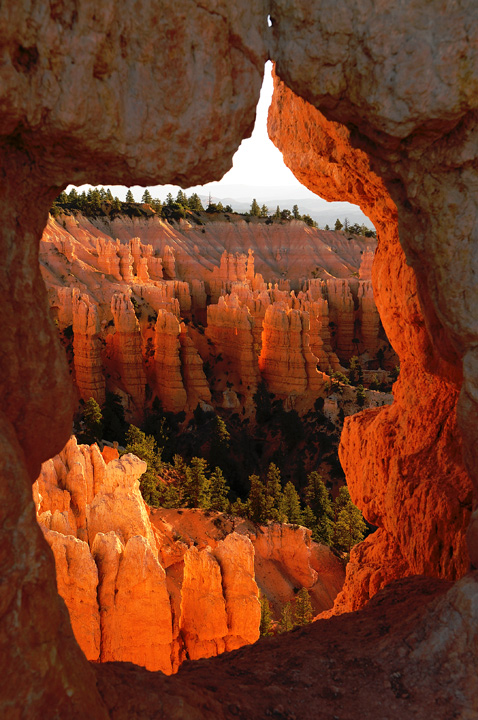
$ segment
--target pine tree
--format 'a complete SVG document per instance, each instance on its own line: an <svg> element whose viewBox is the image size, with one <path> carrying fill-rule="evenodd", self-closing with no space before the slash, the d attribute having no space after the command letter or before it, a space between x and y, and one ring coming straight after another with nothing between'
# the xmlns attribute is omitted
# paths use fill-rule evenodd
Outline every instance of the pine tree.
<svg viewBox="0 0 478 720"><path fill-rule="evenodd" d="M265 486L266 488L266 509L267 519L283 522L285 518L283 510L283 496L280 469L273 463L270 463L267 474Z"/></svg>
<svg viewBox="0 0 478 720"><path fill-rule="evenodd" d="M199 196L197 193L193 193L189 199L189 207L192 211L199 212L204 212L204 208L201 201Z"/></svg>
<svg viewBox="0 0 478 720"><path fill-rule="evenodd" d="M274 219L279 220L281 220L281 211L279 206L278 204L274 215Z"/></svg>
<svg viewBox="0 0 478 720"><path fill-rule="evenodd" d="M300 504L299 496L292 482L290 480L284 488L283 499L283 508L288 522L294 524L300 524L302 520L302 516Z"/></svg>
<svg viewBox="0 0 478 720"><path fill-rule="evenodd" d="M268 218L269 210L265 204L262 205L260 212L260 217L266 218L267 216Z"/></svg>
<svg viewBox="0 0 478 720"><path fill-rule="evenodd" d="M293 207L292 212L294 219L299 220L301 219L301 217L298 206L296 203Z"/></svg>
<svg viewBox="0 0 478 720"><path fill-rule="evenodd" d="M366 400L366 396L365 391L363 385L358 385L357 389L356 390L356 402L359 407L363 407L363 404L364 406Z"/></svg>
<svg viewBox="0 0 478 720"><path fill-rule="evenodd" d="M310 597L307 589L303 587L297 595L294 608L294 620L296 625L301 626L308 624L312 621L313 615L312 607Z"/></svg>
<svg viewBox="0 0 478 720"><path fill-rule="evenodd" d="M126 194L126 202L128 203L132 203L134 202L134 198L131 190L129 188Z"/></svg>
<svg viewBox="0 0 478 720"><path fill-rule="evenodd" d="M289 632L294 629L295 625L294 620L294 615L292 606L290 602L287 602L283 607L281 613L281 617L279 625L279 633Z"/></svg>
<svg viewBox="0 0 478 720"><path fill-rule="evenodd" d="M221 512L227 512L230 504L228 499L229 487L220 468L216 467L210 478L210 509Z"/></svg>
<svg viewBox="0 0 478 720"><path fill-rule="evenodd" d="M267 598L261 593L259 597L261 608L260 631L260 636L270 636L273 634L272 629L272 615L269 602Z"/></svg>
<svg viewBox="0 0 478 720"><path fill-rule="evenodd" d="M366 529L366 525L361 512L352 502L348 489L345 485L340 490L335 502L337 517L334 530L334 543L337 548L350 554L351 548L363 540Z"/></svg>
<svg viewBox="0 0 478 720"><path fill-rule="evenodd" d="M175 202L173 197L171 193L168 193L168 194L166 198L166 205L169 207L171 207Z"/></svg>
<svg viewBox="0 0 478 720"><path fill-rule="evenodd" d="M176 199L176 202L184 207L189 207L189 204L187 196L181 189L178 192Z"/></svg>
<svg viewBox="0 0 478 720"><path fill-rule="evenodd" d="M254 198L251 205L250 214L252 216L259 217L261 213L261 211L256 199Z"/></svg>
<svg viewBox="0 0 478 720"><path fill-rule="evenodd" d="M210 500L210 485L209 480L206 475L207 464L205 458L193 457L189 466L186 471L186 499L188 507L208 509Z"/></svg>
<svg viewBox="0 0 478 720"><path fill-rule="evenodd" d="M343 227L343 225L339 219L337 218L336 222L335 223L335 231L340 231Z"/></svg>
<svg viewBox="0 0 478 720"><path fill-rule="evenodd" d="M158 490L158 473L162 470L161 452L158 448L155 439L151 436L147 435L134 425L130 425L126 435L126 453L132 453L143 460L147 463L147 469L140 479L140 489L144 499L150 506L159 506L160 502L160 493Z"/></svg>
<svg viewBox="0 0 478 720"><path fill-rule="evenodd" d="M267 522L267 505L266 490L263 484L257 475L250 475L249 480L251 487L248 498L247 505L247 512L249 519L256 523L261 524Z"/></svg>
<svg viewBox="0 0 478 720"><path fill-rule="evenodd" d="M152 197L148 189L149 188L146 188L143 194L142 199L142 203L144 203L151 204L152 200Z"/></svg>
<svg viewBox="0 0 478 720"><path fill-rule="evenodd" d="M333 534L333 520L334 514L331 499L328 491L319 473L314 471L308 475L308 483L305 492L305 503L311 508L316 520L316 525L313 529L312 536L315 541L327 545L331 545Z"/></svg>
<svg viewBox="0 0 478 720"><path fill-rule="evenodd" d="M103 419L100 407L94 398L91 397L86 401L83 413L83 418L85 426L85 430L83 436L84 441L91 444L102 439L103 431Z"/></svg>

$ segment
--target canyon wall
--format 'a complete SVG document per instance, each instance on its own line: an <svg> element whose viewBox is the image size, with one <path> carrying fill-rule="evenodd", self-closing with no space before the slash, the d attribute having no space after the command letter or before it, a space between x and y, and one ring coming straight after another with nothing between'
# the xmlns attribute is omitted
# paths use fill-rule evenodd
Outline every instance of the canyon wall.
<svg viewBox="0 0 478 720"><path fill-rule="evenodd" d="M172 680L118 664L89 666L74 640L66 610L56 591L53 557L35 521L31 487L43 461L61 450L70 433L74 398L38 267L38 245L52 201L68 183L149 184L172 182L188 185L219 178L231 165L231 156L252 125L264 60L272 56L286 85L341 126L319 157L329 163L344 131L354 149L360 147L386 185L387 198L369 186L383 208L391 196L399 214L400 244L385 263L375 262L374 288L389 304L389 319L407 317L401 341L417 334L430 374L418 362L413 380L417 394L426 397L436 378L458 388L463 370L457 419L469 474L476 490L477 323L476 240L478 20L475 0L376 3L371 13L369 0L326 2L275 0L270 4L154 2L140 6L87 1L76 5L61 1L44 5L3 4L0 13L4 51L0 102L2 196L0 230L2 310L1 339L1 531L2 561L0 660L2 711L6 717L130 718L150 716L220 718L241 714L254 719L274 714L315 718L319 707L332 714L403 718L403 703L417 717L467 717L477 716L476 653L476 572L450 586L430 580L400 581L357 616L344 615L298 633L300 643L291 652L288 638L242 650L241 657L213 659ZM472 565L478 565L476 508L467 536ZM347 198L349 177L356 178L354 166L348 165L347 180L337 174L337 193ZM392 240L379 228L381 254ZM437 468L450 461L448 452L438 452ZM395 292L408 282L413 294ZM344 660L344 671L337 673L337 660ZM420 506L420 525L427 523ZM300 176L299 157L293 167Z"/></svg>
<svg viewBox="0 0 478 720"><path fill-rule="evenodd" d="M259 639L260 610L258 585L271 602L278 618L283 605L293 599L298 586L310 589L315 613L330 609L344 579L342 564L329 549L312 542L310 530L287 525L255 526L245 519L237 523L221 514L196 510L152 510L144 503L139 488L139 479L147 465L130 453L119 458L117 452L108 448L101 454L97 445L78 445L74 435L60 454L44 463L33 489L38 521L55 558L58 591L67 606L76 639L89 661L126 661L168 674L175 672L184 660L209 657L253 643Z"/></svg>
<svg viewBox="0 0 478 720"><path fill-rule="evenodd" d="M106 390L121 395L128 419L140 423L146 406L146 384L168 413L193 412L198 403L229 408L242 407L247 416L254 415L253 397L261 380L293 408L298 396L309 409L325 387L322 376L316 372L317 363L322 372L344 369L340 365L359 353L378 367L379 353L389 348L374 302L370 279L370 260L376 240L318 230L298 221L281 224L247 223L238 217L226 223L212 220L202 212L201 239L196 238L198 227L185 221L169 224L151 212L150 218L130 218L126 215L109 218L86 217L79 213L51 218L42 238L40 259L52 313L63 333L73 324L73 374L80 399L94 398L102 405ZM278 273L274 243L283 241L288 234L290 263L287 272ZM292 324L284 323L271 334L271 317L281 318L283 304L288 317L301 317L298 341ZM188 332L186 323L199 328L202 321L206 326L208 353L194 344L197 334ZM241 244L252 243L247 252L224 250L217 261L219 246L231 247L231 232L238 230ZM303 248L301 273L314 266L313 278L296 275L301 244ZM256 251L266 275L276 281L267 283L255 269ZM210 366L209 383L203 368L206 360ZM107 233L119 233L116 240L108 239ZM293 380L295 371L303 378ZM204 245L200 252L196 240Z"/></svg>
<svg viewBox="0 0 478 720"><path fill-rule="evenodd" d="M269 132L283 152L285 160L304 184L330 200L342 197L359 204L378 229L379 243L373 266L375 298L385 330L400 359L400 377L394 388L394 404L389 407L365 411L346 419L340 447L340 456L352 498L370 522L382 529L352 551L345 588L337 600L336 612L357 609L389 581L405 575L425 574L454 580L468 571L469 559L465 536L470 518L472 488L462 460L461 443L456 422L456 406L459 394L460 372L439 358L428 333L417 293L417 282L412 269L407 266L399 241L396 208L382 180L374 173L364 152L352 146L349 132L342 126L328 120L316 109L293 93L276 78L276 87L269 117ZM369 287L363 283L360 293L363 302ZM341 334L343 339L349 326L345 322ZM334 293L338 293L338 281L333 281ZM368 340L373 343L374 330Z"/></svg>

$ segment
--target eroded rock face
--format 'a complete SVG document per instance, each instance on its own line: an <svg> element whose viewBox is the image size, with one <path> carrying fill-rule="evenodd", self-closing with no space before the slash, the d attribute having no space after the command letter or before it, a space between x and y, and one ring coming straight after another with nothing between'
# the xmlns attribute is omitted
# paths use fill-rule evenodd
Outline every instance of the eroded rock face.
<svg viewBox="0 0 478 720"><path fill-rule="evenodd" d="M229 166L232 153L251 125L266 48L262 37L270 11L274 41L269 54L278 61L278 72L291 88L323 109L331 119L353 127L352 142L369 152L399 211L401 241L416 276L397 251L389 265L376 263L374 285L390 306L389 319L411 318L394 340L397 350L411 335L421 341L413 346L449 386L460 380L461 358L465 357L459 421L468 468L476 486L476 293L476 214L477 8L474 0L378 4L371 13L368 0L311 3L307 0L275 0L271 5L151 3L138 12L126 5L83 2L78 8L63 2L32 9L29 4L3 5L0 16L6 58L2 64L1 139L2 183L0 284L2 292L1 356L2 512L0 519L2 555L2 699L7 712L33 717L143 717L146 697L152 712L187 717L223 717L231 705L251 718L294 707L289 690L277 691L277 668L284 658L282 644L267 674L260 645L243 655L243 672L250 675L251 665L262 669L255 692L230 682L224 705L206 691L200 697L197 688L210 682L212 669L190 670L192 689L175 684L147 689L145 672L112 666L99 668L101 698L92 672L77 648L55 589L52 558L34 520L29 484L38 474L41 462L61 449L70 432L73 401L66 368L47 311L46 296L37 267L37 247L51 201L68 182L177 182L189 184L219 177ZM322 657L348 657L349 676L332 701L335 711L339 692L348 696L357 679L357 650L367 679L353 695L352 714L403 718L401 699L410 694L416 717L428 717L432 706L437 717L476 716L476 632L476 577L463 578L436 603L417 593L405 604L392 603L383 623L372 617L374 635L360 634L364 626L349 615L333 620L334 639L310 668L310 651L323 631L319 625L304 635L306 664L304 683L294 695L304 718L304 696L312 718L334 681L316 685L323 672ZM472 561L478 566L476 515L469 536ZM352 657L336 646L336 637L355 638ZM401 599L410 594L410 585L400 584L397 591ZM393 290L409 283L414 292L405 296ZM382 249L393 240L380 230ZM385 642L381 631L389 627L396 631ZM320 157L330 158L334 140ZM134 98L135 112L124 112ZM379 191L379 204L388 204Z"/></svg>
<svg viewBox="0 0 478 720"><path fill-rule="evenodd" d="M340 455L352 497L370 521L385 531L372 536L365 547L355 549L344 589L336 610L355 609L393 578L409 574L426 574L452 579L462 576L468 569L469 558L465 540L471 506L471 484L463 465L459 435L456 424L456 404L458 397L459 370L439 359L430 337L417 295L417 282L412 269L407 266L399 243L395 206L382 181L373 171L364 152L353 148L349 132L341 126L328 120L317 110L295 95L279 82L269 120L269 129L283 151L286 162L293 167L301 156L299 176L304 183L329 199L340 197L358 202L379 230L379 244L373 267L374 296L387 334L400 358L400 379L394 387L395 402L391 407L363 412L346 420L342 437ZM292 115L295 119L294 134L289 130Z"/></svg>

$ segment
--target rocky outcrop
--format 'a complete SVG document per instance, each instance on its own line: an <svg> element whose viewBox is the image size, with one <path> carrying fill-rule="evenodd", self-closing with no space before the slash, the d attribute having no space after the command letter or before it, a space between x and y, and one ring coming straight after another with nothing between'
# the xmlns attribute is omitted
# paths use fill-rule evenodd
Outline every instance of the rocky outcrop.
<svg viewBox="0 0 478 720"><path fill-rule="evenodd" d="M276 103L281 95L281 110L273 105L269 126L283 149L287 163L293 164L299 147L306 147L310 165L301 161L301 178L309 187L332 200L347 186L347 198L359 202L379 230L380 241L373 267L373 281L375 298L385 330L400 358L400 379L394 387L395 403L390 407L366 411L346 419L341 442L340 456L352 497L369 521L381 528L364 546L356 549L347 570L346 584L337 603L337 612L358 608L382 586L397 577L418 572L453 580L465 573L469 562L465 536L471 508L471 486L463 465L456 421L458 371L439 357L429 334L417 293L417 282L413 271L406 263L398 238L396 209L381 180L372 170L365 152L351 147L348 130L330 121L305 102L296 98L281 85L277 90ZM286 129L286 115L292 107L295 120L300 119L292 138Z"/></svg>
<svg viewBox="0 0 478 720"><path fill-rule="evenodd" d="M365 349L370 355L375 355L379 348L379 337L381 324L379 314L374 300L373 289L371 281L360 281L358 287L359 318L361 330L361 337L362 345L360 349Z"/></svg>
<svg viewBox="0 0 478 720"><path fill-rule="evenodd" d="M101 629L101 662L116 660L136 663L153 671L158 669L167 674L172 672L171 657L172 627L171 609L165 573L146 538L138 535L131 536L123 547L115 531L104 534L98 532L91 547L92 554L98 567L99 581L98 597L100 609Z"/></svg>
<svg viewBox="0 0 478 720"><path fill-rule="evenodd" d="M100 619L97 594L98 580L98 571L87 543L80 540L70 534L44 529L44 535L53 553L55 561L58 593L64 600L69 612L71 624L76 639L88 660L95 661L100 660L100 647L102 640L102 635L100 631Z"/></svg>
<svg viewBox="0 0 478 720"><path fill-rule="evenodd" d="M77 290L72 292L72 316L75 377L80 396L85 401L92 397L101 405L105 402L105 383L103 367L102 351L103 347L100 337L100 328L98 312L97 308L87 295L80 295Z"/></svg>
<svg viewBox="0 0 478 720"><path fill-rule="evenodd" d="M181 412L186 407L187 395L184 386L181 371L180 346L180 324L174 315L164 310L160 310L156 319L154 347L154 354L156 391L164 409L169 412Z"/></svg>
<svg viewBox="0 0 478 720"><path fill-rule="evenodd" d="M2 178L0 287L2 292L1 357L1 469L2 623L1 646L2 709L7 716L133 718L147 715L221 717L240 713L252 720L276 714L314 718L320 705L328 715L403 718L403 702L416 718L429 717L476 716L476 573L450 585L429 580L400 581L356 617L348 614L298 633L298 642L287 656L288 638L242 650L239 657L208 661L171 682L130 667L90 667L76 644L56 590L51 553L34 521L29 482L38 475L40 463L60 450L70 432L74 398L51 321L47 318L47 298L37 265L37 246L53 199L67 183L201 183L223 176L241 139L251 131L264 59L271 55L287 85L339 123L329 135L318 117L307 118L282 97L282 148L296 175L324 176L316 184L340 199L377 197L376 216L381 245L374 269L374 288L384 324L397 319L401 334L392 338L397 350L409 339L418 363L405 377L417 396L433 375L443 384L441 392L460 389L458 424L474 492L478 485L476 454L477 300L475 238L477 15L476 3L389 2L371 13L367 2L313 3L303 0L277 0L270 9L262 4L204 4L162 3L162 22L157 24L157 3L145 4L138 15L130 6L85 1L78 10L61 1L32 12L29 4L3 4L1 12L5 57L1 67L1 157ZM378 216L391 200L381 181L366 182L371 164L384 180L400 216L400 241L407 255L386 247L395 239ZM440 512L441 470L453 456L433 425L441 447L433 492ZM469 534L470 557L476 567L478 514L474 512ZM418 478L396 471L389 486L411 487ZM403 448L393 448L398 467ZM394 292L408 283L411 294ZM392 436L400 418L387 428Z"/></svg>
<svg viewBox="0 0 478 720"><path fill-rule="evenodd" d="M208 305L207 316L207 336L213 343L219 356L221 355L235 381L235 387L239 390L239 381L241 381L242 392L246 391L251 395L255 392L259 378L257 359L254 348L253 330L254 322L247 306L241 306L237 295L233 294L225 297L220 297L217 305Z"/></svg>
<svg viewBox="0 0 478 720"><path fill-rule="evenodd" d="M256 642L259 638L259 631L261 611L258 596L258 588L255 578L255 548L248 537L235 532L226 536L224 540L219 541L214 550L214 554L220 565L226 606L227 624L227 635L225 639L226 649L231 650Z"/></svg>
<svg viewBox="0 0 478 720"><path fill-rule="evenodd" d="M180 348L181 370L187 395L188 408L195 409L200 402L209 404L211 401L211 392L204 372L204 368L202 360L189 335L186 325L181 324L181 330L179 338L180 344Z"/></svg>
<svg viewBox="0 0 478 720"><path fill-rule="evenodd" d="M327 280L326 289L329 312L329 324L331 328L332 344L340 359L347 360L358 353L358 344L353 343L355 339L354 328L355 313L354 300L349 285L346 281L332 279L334 280Z"/></svg>
<svg viewBox="0 0 478 720"><path fill-rule="evenodd" d="M112 351L111 356L113 365L117 371L120 381L131 400L134 408L132 413L134 417L141 417L144 410L146 378L143 366L142 353L142 343L140 327L135 314L135 309L128 294L124 293L115 293L111 302L111 310L114 319L115 333L110 338Z"/></svg>
<svg viewBox="0 0 478 720"><path fill-rule="evenodd" d="M262 339L262 347L259 359L259 368L270 392L281 395L303 395L308 389L313 393L317 393L321 385L321 377L316 370L318 359L310 352L309 339L309 317L307 313L297 310L292 310L283 303L278 302L268 307L264 316Z"/></svg>

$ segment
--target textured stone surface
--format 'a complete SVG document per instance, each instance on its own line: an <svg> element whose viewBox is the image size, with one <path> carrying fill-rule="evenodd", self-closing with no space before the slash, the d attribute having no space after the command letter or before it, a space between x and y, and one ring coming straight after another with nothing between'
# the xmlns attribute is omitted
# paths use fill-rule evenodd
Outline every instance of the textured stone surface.
<svg viewBox="0 0 478 720"><path fill-rule="evenodd" d="M100 653L100 620L97 595L98 579L98 571L90 551L88 544L70 535L61 534L53 531L45 531L45 537L53 552L55 561L58 592L64 600L69 612L71 624L76 639L88 660L98 661Z"/></svg>
<svg viewBox="0 0 478 720"><path fill-rule="evenodd" d="M138 719L146 714L160 718L208 719L243 717L259 720L271 716L326 720L330 717L402 720L404 715L424 720L430 717L430 708L438 720L455 716L472 720L478 712L476 671L472 660L476 655L477 591L476 575L461 580L453 589L446 582L421 578L396 581L357 614L348 614L312 624L293 633L262 641L238 652L186 666L172 678L152 676L130 666L102 665L96 667L100 690L114 720Z"/></svg>
<svg viewBox="0 0 478 720"><path fill-rule="evenodd" d="M317 707L325 707L329 718L342 706L351 716L403 718L405 701L416 717L476 716L476 578L467 576L437 603L405 582L396 586L410 603L386 602L386 593L358 617L347 615L298 633L306 646L304 673L283 652L288 638L277 640L279 650L267 672L262 645L238 653L235 670L224 657L213 665L226 668L227 692L224 705L201 687L220 677L208 664L188 671L193 689L170 684L165 692L147 688L153 677L132 668L103 667L98 670L104 702L100 701L91 669L78 650L53 584L53 561L35 521L28 482L37 476L41 462L60 450L70 433L72 406L68 375L47 311L46 295L37 267L37 247L51 201L68 182L177 182L189 184L219 177L230 165L231 154L251 126L265 56L266 15L270 11L273 37L269 50L288 86L324 110L330 119L350 125L353 145L368 150L399 211L401 242L418 282L400 252L374 270L374 286L401 326L401 336L393 338L397 349L411 338L419 370L428 367L449 388L460 379L462 357L466 362L458 417L471 478L477 485L476 400L477 375L476 194L478 11L475 1L379 2L371 13L369 0L347 1L274 0L271 6L216 3L198 5L185 2L125 5L97 3L3 4L0 15L4 52L1 73L1 287L2 295L1 353L2 513L1 665L3 715L29 717L126 717L163 715L187 718L244 714L249 718L288 713L317 718ZM329 627L334 639L311 660L310 648ZM342 673L324 668L343 637L338 653L346 665ZM258 668L255 693L246 691L252 667ZM396 283L410 283L412 294L393 293ZM478 565L478 546L470 544L472 561ZM382 249L394 238L382 233ZM333 141L322 157L333 158ZM289 125L297 131L298 114ZM476 540L476 521L469 540Z"/></svg>
<svg viewBox="0 0 478 720"><path fill-rule="evenodd" d="M466 573L469 561L465 538L471 507L471 484L464 469L455 412L460 371L439 358L430 336L418 298L416 274L406 264L399 242L395 206L381 180L373 171L365 152L353 148L349 131L325 118L319 111L297 98L282 85L278 85L276 98L269 120L269 126L278 143L284 148L286 161L293 167L301 160L299 176L310 187L332 200L340 197L355 200L372 219L379 231L379 243L373 267L374 295L385 330L400 359L401 369L400 378L394 389L395 401L391 407L363 412L346 420L340 452L352 497L370 521L386 531L370 539L378 544L376 549L356 550L360 555L360 569L356 563L349 566L346 583L338 608L356 608L388 581L403 574L422 573L453 579ZM397 544L384 554L384 542ZM292 115L295 121L293 137L289 125ZM383 566L379 571L380 546L382 550Z"/></svg>

